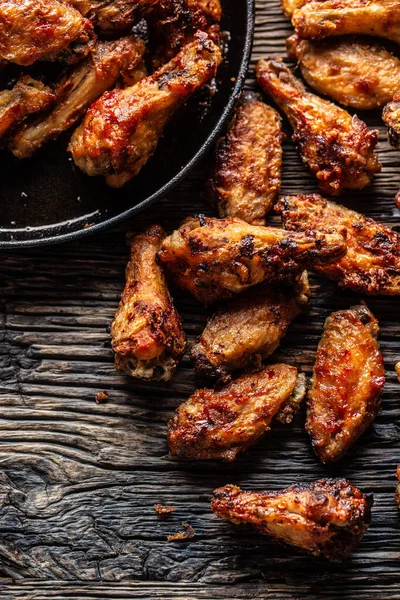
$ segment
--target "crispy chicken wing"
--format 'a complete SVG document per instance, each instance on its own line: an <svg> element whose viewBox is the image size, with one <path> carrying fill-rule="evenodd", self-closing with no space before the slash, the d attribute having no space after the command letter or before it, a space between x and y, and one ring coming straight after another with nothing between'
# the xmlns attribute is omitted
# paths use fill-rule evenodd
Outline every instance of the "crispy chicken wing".
<svg viewBox="0 0 400 600"><path fill-rule="evenodd" d="M144 75L144 69L142 59L145 49L144 43L140 39L132 37L125 37L115 41L106 42L102 41L97 42L94 52L83 61L71 68L59 82L55 89L56 105L52 111L24 124L16 133L10 143L10 148L17 158L28 158L45 143L50 140L56 138L80 119L92 102L108 89L112 88L120 77L126 73L130 81L135 70Z"/></svg>
<svg viewBox="0 0 400 600"><path fill-rule="evenodd" d="M178 408L175 416L169 423L168 440L171 456L192 459L222 459L228 461L234 461L238 454L257 442L264 433L269 430L272 419L276 416L284 422L289 423L305 395L305 375L298 376L297 368L282 364L276 364L243 376L224 387L216 390L210 389L197 390L191 397Z"/></svg>
<svg viewBox="0 0 400 600"><path fill-rule="evenodd" d="M29 115L47 109L54 103L55 97L51 90L40 82L35 80L28 76L24 76L9 90L0 91L0 140L25 118Z"/></svg>
<svg viewBox="0 0 400 600"><path fill-rule="evenodd" d="M293 140L297 146L304 164L318 178L320 188L327 194L338 195L345 189L362 189L371 183L374 174L380 172L381 166L374 150L378 140L379 131L369 130L365 123L356 116L352 116L345 110L307 91L303 85L280 60L260 60L257 66L257 79L266 93L270 95L285 113L294 131Z"/></svg>
<svg viewBox="0 0 400 600"><path fill-rule="evenodd" d="M225 384L231 379L233 371L246 367L252 363L268 357L275 351L293 319L308 307L310 295L307 272L304 272L295 285L284 285L278 288L271 288L263 284L242 294L220 309L211 317L198 341L191 351L191 356L197 373L213 378Z"/></svg>
<svg viewBox="0 0 400 600"><path fill-rule="evenodd" d="M103 34L112 34L130 30L132 26L140 20L159 0L67 0L68 4L72 5L83 15L91 20L96 28Z"/></svg>
<svg viewBox="0 0 400 600"><path fill-rule="evenodd" d="M396 149L400 149L400 93L395 93L392 101L388 103L385 107L383 111L382 118L388 129L388 136L390 144Z"/></svg>
<svg viewBox="0 0 400 600"><path fill-rule="evenodd" d="M89 42L92 36L92 25L74 8L59 0L0 0L0 58L22 65L30 65L41 59L45 60L68 59L72 61L78 59L89 52L90 48Z"/></svg>
<svg viewBox="0 0 400 600"><path fill-rule="evenodd" d="M123 185L138 173L155 151L160 137L167 123L176 111L193 93L214 76L221 60L221 51L209 38L207 34L199 32L193 42L184 47L177 57L154 74L131 87L105 92L88 110L83 122L73 134L69 148L76 164L89 176L104 175L109 186L118 187Z"/></svg>
<svg viewBox="0 0 400 600"><path fill-rule="evenodd" d="M160 226L156 225L141 234L127 236L130 247L130 260L126 269L126 285L111 328L112 346L115 353L115 365L117 369L138 378L149 379L170 380L186 348L186 342L180 318L175 308L167 287L164 275L155 258L165 234Z"/></svg>
<svg viewBox="0 0 400 600"><path fill-rule="evenodd" d="M340 287L364 294L377 294L400 295L400 234L372 219L322 198L318 195L300 195L281 199L275 208L282 216L285 228L292 231L305 231L312 229L327 231L337 230L343 232L343 227L347 232L346 240L348 248L347 254L340 260L333 264L315 267L315 271L337 282Z"/></svg>
<svg viewBox="0 0 400 600"><path fill-rule="evenodd" d="M381 408L380 400L385 380L385 372L382 355L376 338L379 332L378 322L365 304L333 313L326 321L323 335L318 347L311 385L308 397L306 429L310 436L314 450L323 463L332 463L342 458L356 441L372 423Z"/></svg>
<svg viewBox="0 0 400 600"><path fill-rule="evenodd" d="M382 37L400 43L400 12L398 0L329 0L323 1L318 0L309 2L294 12L292 22L299 36L306 39L321 39L331 36L336 36L352 34L361 34Z"/></svg>
<svg viewBox="0 0 400 600"><path fill-rule="evenodd" d="M392 100L393 96L400 87L400 60L382 46L362 39L332 39L320 42L315 42L300 39L296 34L287 40L287 44L289 56L298 61L303 76L307 83L318 92L328 96L341 104L355 109L364 110L380 108Z"/></svg>
<svg viewBox="0 0 400 600"><path fill-rule="evenodd" d="M206 218L202 216L198 218L191 217L185 220L181 227L164 241L158 256L181 287L191 292L199 301L209 304L221 299L228 298L264 281L274 282L285 281L292 281L311 265L325 264L339 260L346 252L346 245L342 236L337 233L323 234L313 231L309 231L301 235L288 235L283 230L270 227L259 227L250 225L239 219L230 218L224 219Z"/></svg>
<svg viewBox="0 0 400 600"><path fill-rule="evenodd" d="M260 533L270 536L280 542L290 545L317 556L321 555L333 562L341 562L354 550L367 530L371 520L372 494L365 495L345 479L327 479L308 484L297 484L276 492L246 492L231 484L215 490L211 508L216 515L235 524L249 523L255 526Z"/></svg>
<svg viewBox="0 0 400 600"><path fill-rule="evenodd" d="M264 225L266 215L271 209L278 196L281 182L282 152L282 137L280 116L274 109L266 105L254 94L244 94L238 104L226 135L219 140L215 156L215 162L208 186L208 191L215 202L220 216L238 217L253 225Z"/></svg>

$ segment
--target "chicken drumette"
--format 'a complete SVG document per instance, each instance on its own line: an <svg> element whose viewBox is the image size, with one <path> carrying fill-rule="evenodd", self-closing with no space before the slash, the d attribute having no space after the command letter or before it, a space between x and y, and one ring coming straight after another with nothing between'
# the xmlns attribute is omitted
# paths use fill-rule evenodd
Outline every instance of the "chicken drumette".
<svg viewBox="0 0 400 600"><path fill-rule="evenodd" d="M163 272L156 261L156 254L166 233L156 224L143 233L128 237L130 249L130 260L126 269L126 283L120 304L111 327L112 345L115 355L115 365L117 369L138 378L169 381L185 351L186 343L181 321L169 293Z"/></svg>
<svg viewBox="0 0 400 600"><path fill-rule="evenodd" d="M276 417L284 423L290 423L305 394L305 375L299 375L296 368L282 364L275 364L258 371L244 375L220 389L204 389L198 390L178 408L175 416L169 423L168 440L171 456L190 459L221 459L232 462L238 454L257 442L264 433L269 430L272 419Z"/></svg>
<svg viewBox="0 0 400 600"><path fill-rule="evenodd" d="M270 536L280 542L293 546L311 554L324 556L330 561L341 562L354 550L367 530L371 520L372 494L365 495L345 479L328 479L309 484L297 484L277 492L246 492L231 484L215 490L211 508L216 515L235 524L249 523L255 526L260 533Z"/></svg>
<svg viewBox="0 0 400 600"><path fill-rule="evenodd" d="M220 217L238 217L253 225L265 225L265 217L272 207L278 196L281 182L282 152L281 118L276 111L265 104L254 94L245 94L239 102L227 133L219 142L216 151L214 168L208 186L208 191L217 205Z"/></svg>
<svg viewBox="0 0 400 600"><path fill-rule="evenodd" d="M159 2L159 0L67 0L68 4L72 5L82 14L91 20L97 30L102 34L112 34L127 31L144 16L150 11L153 6Z"/></svg>
<svg viewBox="0 0 400 600"><path fill-rule="evenodd" d="M293 140L297 146L304 164L318 178L320 188L327 193L333 195L339 194L345 189L362 189L371 183L374 174L380 172L381 166L374 150L378 140L379 131L369 130L365 123L338 106L307 91L304 86L280 60L260 60L257 66L257 78L264 91L271 96L286 115L294 131Z"/></svg>
<svg viewBox="0 0 400 600"><path fill-rule="evenodd" d="M89 108L82 123L73 134L69 147L75 162L89 176L104 175L109 186L118 187L123 185L138 173L154 152L164 128L177 109L197 90L214 76L221 60L221 51L205 33L198 32L194 41L183 48L176 58L155 73L131 87L106 92Z"/></svg>
<svg viewBox="0 0 400 600"><path fill-rule="evenodd" d="M285 228L292 231L307 231L311 229L330 232L336 230L346 232L347 254L338 262L327 265L315 267L315 271L337 282L341 288L365 294L377 294L400 295L400 234L372 219L322 198L318 195L301 195L281 199L275 209L281 214Z"/></svg>
<svg viewBox="0 0 400 600"><path fill-rule="evenodd" d="M400 93L395 93L393 99L393 100L386 105L383 111L382 118L388 129L388 135L390 144L396 149L400 149Z"/></svg>
<svg viewBox="0 0 400 600"><path fill-rule="evenodd" d="M188 290L201 302L209 304L224 298L228 298L266 280L270 282L292 281L311 265L327 264L338 260L346 253L346 245L343 237L339 233L325 234L315 231L308 231L300 235L296 234L289 235L283 230L277 228L252 226L239 219L230 218L224 219L207 218L202 215L198 218L190 217L170 236L163 242L159 255L160 262L166 266L181 287Z"/></svg>

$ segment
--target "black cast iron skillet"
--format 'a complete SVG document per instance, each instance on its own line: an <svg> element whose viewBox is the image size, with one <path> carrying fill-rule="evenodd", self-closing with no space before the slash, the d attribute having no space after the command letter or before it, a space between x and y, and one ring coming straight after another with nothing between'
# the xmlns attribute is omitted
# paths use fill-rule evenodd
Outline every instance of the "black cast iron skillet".
<svg viewBox="0 0 400 600"><path fill-rule="evenodd" d="M254 25L254 0L222 0L224 15L222 25L223 30L229 32L225 59L218 72L216 93L210 94L210 90L203 90L190 100L168 126L154 156L138 176L121 190L109 189L101 178L89 178L76 168L66 150L71 131L55 142L49 143L31 159L21 161L12 157L11 153L4 151L0 154L0 248L12 248L51 244L76 238L106 228L132 216L169 192L177 183L183 179L204 154L209 151L222 129L243 86L251 53Z"/></svg>

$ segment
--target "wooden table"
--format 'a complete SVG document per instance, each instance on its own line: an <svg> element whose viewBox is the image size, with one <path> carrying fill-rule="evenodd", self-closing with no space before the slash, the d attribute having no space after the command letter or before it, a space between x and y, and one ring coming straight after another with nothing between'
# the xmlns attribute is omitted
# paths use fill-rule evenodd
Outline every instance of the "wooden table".
<svg viewBox="0 0 400 600"><path fill-rule="evenodd" d="M387 380L381 414L342 464L328 470L322 467L313 454L303 428L304 414L299 415L292 427L277 426L270 435L233 464L181 463L167 457L166 423L176 407L202 382L196 381L187 357L172 383L143 383L115 373L108 330L123 286L127 253L121 231L113 231L75 243L48 249L2 254L0 264L1 296L0 395L1 407L0 430L0 566L2 577L0 599L73 600L179 599L269 598L279 600L296 598L387 599L400 598L400 519L393 499L396 467L400 460L400 387L393 368L400 355L399 299L373 298L368 303L382 324L381 343L386 362ZM286 549L244 527L239 528L217 519L209 510L211 490L232 481L248 489L272 489L329 475L344 476L375 496L372 526L352 558L339 566ZM332 283L312 277L314 297L311 313L294 323L276 358L298 366L309 376L325 317L333 310L349 306L360 297L339 292ZM342 202L399 228L400 220L393 198L400 184L400 154L390 150L378 114L367 122L380 125L383 171L366 193L348 195ZM161 203L128 224L135 229L156 219L171 229L183 216L201 211L213 214L199 199L208 166L203 163L190 178ZM284 38L291 29L279 10L278 0L258 0L253 64L259 57L284 54ZM315 191L315 183L305 172L290 141L285 143L283 192ZM190 343L202 329L208 313L188 297L176 295ZM192 524L197 535L188 542L167 542L167 535L180 530L182 521ZM159 502L175 506L174 515L161 521L152 506ZM95 395L107 389L109 401L97 405Z"/></svg>

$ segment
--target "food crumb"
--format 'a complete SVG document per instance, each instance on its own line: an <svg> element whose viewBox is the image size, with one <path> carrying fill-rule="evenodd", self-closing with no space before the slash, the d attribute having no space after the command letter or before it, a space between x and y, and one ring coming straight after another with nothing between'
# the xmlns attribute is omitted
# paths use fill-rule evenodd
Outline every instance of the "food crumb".
<svg viewBox="0 0 400 600"><path fill-rule="evenodd" d="M107 391L97 392L95 399L96 403L99 404L108 400L108 393Z"/></svg>
<svg viewBox="0 0 400 600"><path fill-rule="evenodd" d="M400 362L396 364L395 367L396 372L399 383L400 381Z"/></svg>
<svg viewBox="0 0 400 600"><path fill-rule="evenodd" d="M180 541L190 539L194 537L196 533L194 529L191 525L184 522L182 522L183 531L175 533L175 534L167 536L167 538L168 542L175 541Z"/></svg>
<svg viewBox="0 0 400 600"><path fill-rule="evenodd" d="M154 509L159 516L166 516L174 512L174 507L160 504L155 504L154 507Z"/></svg>

